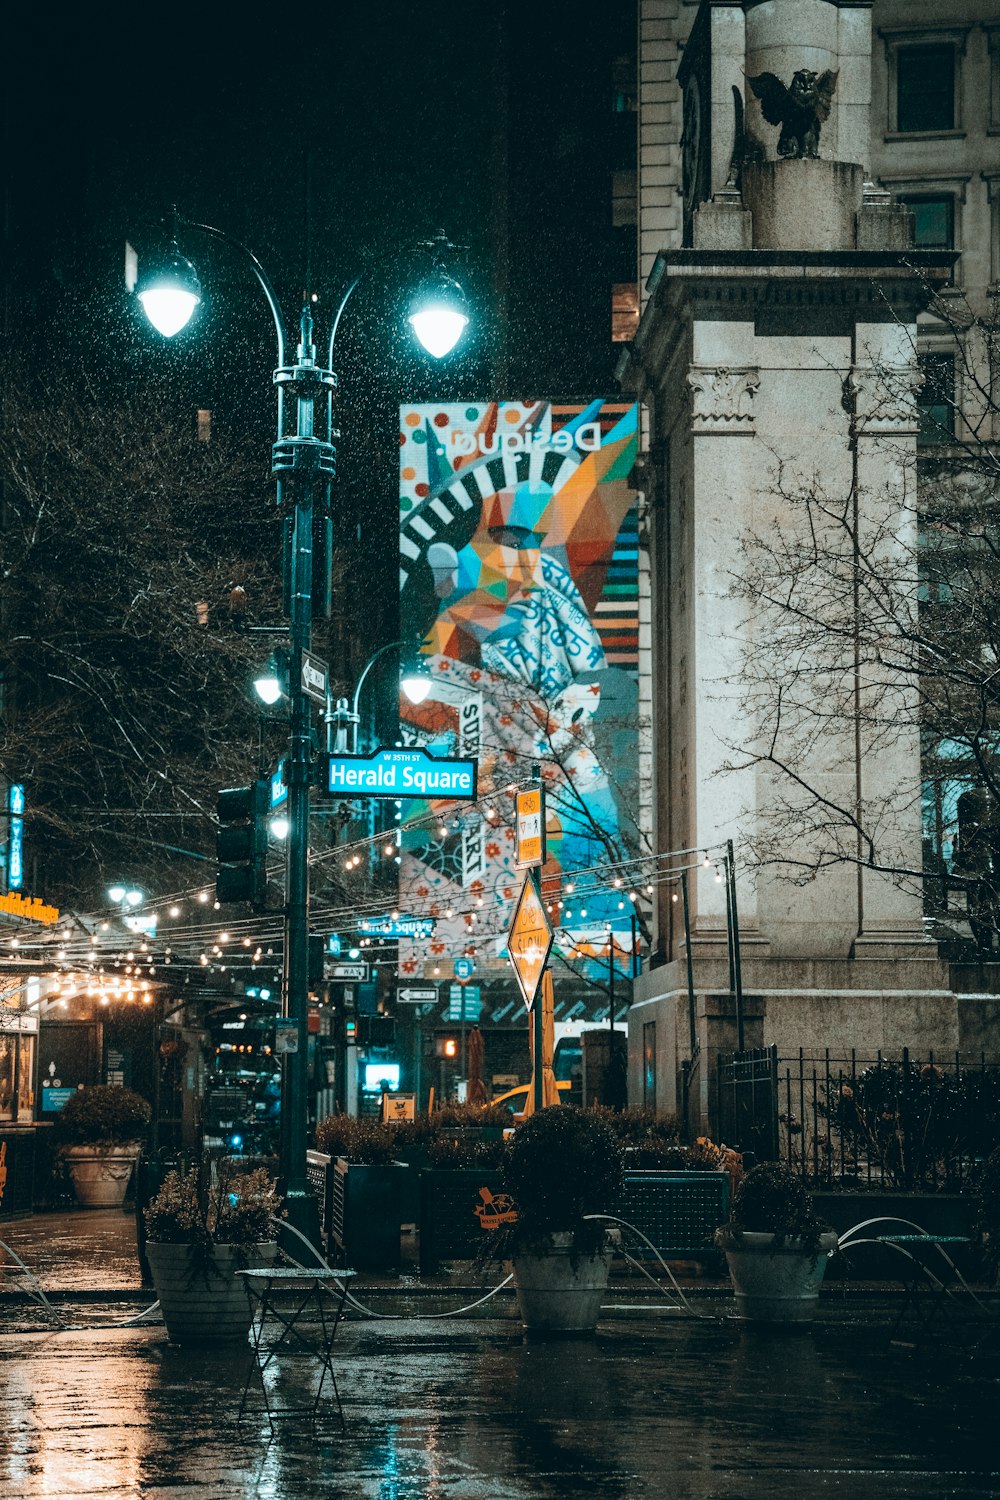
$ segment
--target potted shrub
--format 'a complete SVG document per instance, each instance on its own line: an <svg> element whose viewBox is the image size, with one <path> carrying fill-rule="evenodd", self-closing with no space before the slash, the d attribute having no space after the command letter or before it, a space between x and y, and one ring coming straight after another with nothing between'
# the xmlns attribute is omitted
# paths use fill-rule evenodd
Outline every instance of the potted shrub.
<svg viewBox="0 0 1000 1500"><path fill-rule="evenodd" d="M57 1131L60 1142L60 1157L68 1166L78 1201L83 1207L116 1207L121 1205L151 1116L150 1104L133 1090L117 1085L91 1085L80 1088L68 1099L57 1117Z"/></svg>
<svg viewBox="0 0 1000 1500"><path fill-rule="evenodd" d="M837 1234L816 1217L810 1196L799 1178L782 1164L768 1162L752 1168L742 1180L734 1196L731 1217L716 1233L716 1243L724 1250L736 1294L738 1316L747 1321L777 1323L805 1323L812 1319L828 1257L837 1247Z"/></svg>
<svg viewBox="0 0 1000 1500"><path fill-rule="evenodd" d="M162 1186L145 1211L146 1253L169 1338L178 1343L245 1341L251 1322L250 1301L236 1270L262 1268L273 1263L277 1249L272 1222L279 1208L274 1181L263 1168L227 1177L206 1193L199 1193L199 1172L194 1168L184 1176L169 1171Z"/></svg>
<svg viewBox="0 0 1000 1500"><path fill-rule="evenodd" d="M503 1187L513 1200L517 1220L498 1232L497 1248L511 1257L522 1323L529 1330L572 1332L594 1331L608 1279L612 1250L607 1224L588 1216L612 1213L623 1186L623 1160L620 1146L608 1123L591 1113L560 1105L541 1110L518 1127L500 1157Z"/></svg>

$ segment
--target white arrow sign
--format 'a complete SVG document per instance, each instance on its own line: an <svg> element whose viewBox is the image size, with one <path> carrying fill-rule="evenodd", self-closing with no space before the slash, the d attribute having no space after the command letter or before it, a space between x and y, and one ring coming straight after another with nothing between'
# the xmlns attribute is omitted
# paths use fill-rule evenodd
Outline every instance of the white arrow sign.
<svg viewBox="0 0 1000 1500"><path fill-rule="evenodd" d="M401 1002L419 1004L435 1003L438 998L437 986L420 987L416 986L401 987L397 992L397 999Z"/></svg>
<svg viewBox="0 0 1000 1500"><path fill-rule="evenodd" d="M345 981L366 982L369 977L369 966L367 962L359 961L355 962L340 962L328 967L326 976L335 981Z"/></svg>

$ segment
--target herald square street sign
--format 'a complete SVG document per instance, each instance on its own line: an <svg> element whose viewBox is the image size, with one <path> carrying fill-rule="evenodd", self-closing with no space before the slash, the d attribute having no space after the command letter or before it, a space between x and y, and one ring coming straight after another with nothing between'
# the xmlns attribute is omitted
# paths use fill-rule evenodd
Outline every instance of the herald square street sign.
<svg viewBox="0 0 1000 1500"><path fill-rule="evenodd" d="M509 956L527 1009L532 1010L553 942L553 929L544 904L530 874L525 880L517 901L508 937Z"/></svg>
<svg viewBox="0 0 1000 1500"><path fill-rule="evenodd" d="M387 799L416 798L443 800L474 801L477 794L477 761L469 759L434 757L421 747L383 748L366 755L328 755L326 759L325 791L334 796L358 796Z"/></svg>
<svg viewBox="0 0 1000 1500"><path fill-rule="evenodd" d="M356 919L356 929L359 934L396 938L404 937L425 938L433 935L436 919L415 917L389 913L382 916L360 918Z"/></svg>

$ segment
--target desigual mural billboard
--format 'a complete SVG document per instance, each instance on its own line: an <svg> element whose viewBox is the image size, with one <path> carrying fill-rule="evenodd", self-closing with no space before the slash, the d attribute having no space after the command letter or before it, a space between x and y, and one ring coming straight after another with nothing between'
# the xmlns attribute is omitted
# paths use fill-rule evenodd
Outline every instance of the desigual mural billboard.
<svg viewBox="0 0 1000 1500"><path fill-rule="evenodd" d="M480 976L502 969L511 907L523 877L516 868L509 789L539 765L547 788L548 861L544 871L546 889L560 896L575 872L607 866L638 851L638 545L636 497L627 482L637 454L638 407L609 400L581 406L542 402L463 403L403 406L400 415L400 635L420 643L433 685L422 705L400 700L402 737L434 754L478 759L480 807L465 811L413 800L402 806L403 822L424 821L402 834L400 907L435 919L434 934L399 947L403 976L449 974L455 954L473 953ZM557 947L578 972L606 963L608 923L616 927L616 947L628 944L629 915L610 881L574 911L567 902Z"/></svg>

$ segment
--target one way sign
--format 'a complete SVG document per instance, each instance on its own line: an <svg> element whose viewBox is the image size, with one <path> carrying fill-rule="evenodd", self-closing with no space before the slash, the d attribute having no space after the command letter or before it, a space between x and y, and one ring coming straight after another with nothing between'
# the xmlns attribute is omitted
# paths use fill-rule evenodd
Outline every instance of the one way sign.
<svg viewBox="0 0 1000 1500"><path fill-rule="evenodd" d="M416 986L408 985L397 989L397 1000L402 1003L423 1004L431 1004L436 1003L438 996L437 986Z"/></svg>

